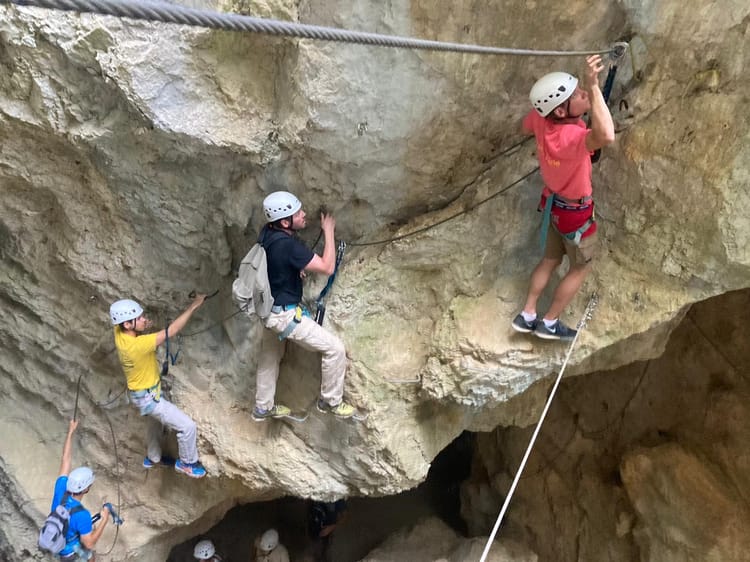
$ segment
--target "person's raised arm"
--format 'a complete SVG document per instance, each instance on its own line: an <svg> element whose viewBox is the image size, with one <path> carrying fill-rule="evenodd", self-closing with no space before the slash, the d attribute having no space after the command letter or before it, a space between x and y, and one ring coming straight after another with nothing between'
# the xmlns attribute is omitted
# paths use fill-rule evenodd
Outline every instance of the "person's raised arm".
<svg viewBox="0 0 750 562"><path fill-rule="evenodd" d="M170 337L176 336L185 326L194 312L205 302L206 294L197 294L188 308L175 319L168 327ZM166 330L160 330L156 336L156 345L159 346L166 340L167 334Z"/></svg>
<svg viewBox="0 0 750 562"><path fill-rule="evenodd" d="M70 473L72 464L72 441L73 435L78 425L78 420L70 420L68 432L64 443L59 474L59 476L66 476Z"/></svg>
<svg viewBox="0 0 750 562"><path fill-rule="evenodd" d="M591 107L591 131L586 137L586 150L594 151L615 141L615 133L613 120L605 101L603 94L599 86L599 74L604 67L600 55L593 55L586 58L587 64L584 87L589 96Z"/></svg>
<svg viewBox="0 0 750 562"><path fill-rule="evenodd" d="M323 213L321 216L321 226L324 236L324 248L322 257L315 254L311 260L305 268L305 272L322 273L328 275L334 274L336 257L334 232L335 230L335 220L332 215Z"/></svg>

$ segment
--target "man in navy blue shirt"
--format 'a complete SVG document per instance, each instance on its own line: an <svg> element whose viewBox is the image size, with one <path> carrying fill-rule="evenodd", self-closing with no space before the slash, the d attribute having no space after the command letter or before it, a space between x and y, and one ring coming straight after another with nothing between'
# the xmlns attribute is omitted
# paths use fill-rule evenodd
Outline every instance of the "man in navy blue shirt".
<svg viewBox="0 0 750 562"><path fill-rule="evenodd" d="M265 247L269 281L274 304L271 314L266 320L259 358L256 385L256 400L252 416L257 422L272 417L283 417L290 413L289 407L275 403L275 393L280 363L284 354L287 340L291 340L305 349L321 353L321 388L317 406L319 410L343 418L351 417L355 411L352 406L343 401L344 380L347 363L345 347L341 340L316 323L301 305L304 273L309 272L331 275L335 268L335 220L331 215L321 214L321 222L324 238L324 248L322 256L317 255L296 237L296 232L306 227L306 215L299 200L289 192L277 191L266 197L262 203L267 222L259 236L259 242Z"/></svg>
<svg viewBox="0 0 750 562"><path fill-rule="evenodd" d="M101 523L97 528L93 529L90 512L82 507L81 501L83 497L89 490L94 481L93 471L87 467L80 467L71 471L72 447L72 440L73 434L79 423L71 419L63 450L59 475L56 481L50 512L62 503L70 512L77 508L71 515L66 540L66 545L59 554L60 559L65 561L82 560L95 560L93 549L100 537L109 519L109 510L104 506L100 512Z"/></svg>

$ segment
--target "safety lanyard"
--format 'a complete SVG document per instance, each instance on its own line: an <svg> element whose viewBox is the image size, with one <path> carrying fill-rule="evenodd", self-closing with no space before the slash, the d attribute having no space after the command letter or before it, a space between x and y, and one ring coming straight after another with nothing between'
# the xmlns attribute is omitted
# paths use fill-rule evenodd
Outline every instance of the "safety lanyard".
<svg viewBox="0 0 750 562"><path fill-rule="evenodd" d="M612 89L613 89L614 82L617 70L617 65L613 64L609 69L605 82L604 87L602 92L605 104L608 104ZM601 154L601 149L598 149L590 156L592 164L598 162L600 158Z"/></svg>
<svg viewBox="0 0 750 562"><path fill-rule="evenodd" d="M325 307L324 300L332 287L335 281L336 276L345 253L346 245L344 241L340 241L337 250L334 272L330 275L327 283L319 295L316 300L316 308L315 321L320 325L322 325L325 314Z"/></svg>
<svg viewBox="0 0 750 562"><path fill-rule="evenodd" d="M169 334L169 325L168 322L165 331L166 336L165 339L165 357L162 366L161 375L162 377L168 375L169 371L169 364L174 365L176 362L180 352L181 348L181 336L178 335L178 347L177 351L174 355L170 353Z"/></svg>

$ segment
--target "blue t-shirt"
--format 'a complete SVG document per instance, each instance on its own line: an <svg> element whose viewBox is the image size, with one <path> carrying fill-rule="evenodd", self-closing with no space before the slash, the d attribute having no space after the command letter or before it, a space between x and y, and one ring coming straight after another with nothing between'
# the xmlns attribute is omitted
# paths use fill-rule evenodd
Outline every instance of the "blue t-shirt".
<svg viewBox="0 0 750 562"><path fill-rule="evenodd" d="M58 554L65 555L72 553L75 545L80 542L80 535L86 535L92 531L91 515L89 511L84 509L72 515L70 519L68 530L66 537L66 547ZM66 491L68 476L60 476L56 481L50 511L53 511L60 503ZM69 496L65 505L68 510L82 503Z"/></svg>
<svg viewBox="0 0 750 562"><path fill-rule="evenodd" d="M312 251L296 238L282 231L271 229L266 225L258 236L266 251L268 276L272 295L274 299L274 305L280 305L299 304L302 298L303 290L303 283L299 273L308 265L315 255Z"/></svg>

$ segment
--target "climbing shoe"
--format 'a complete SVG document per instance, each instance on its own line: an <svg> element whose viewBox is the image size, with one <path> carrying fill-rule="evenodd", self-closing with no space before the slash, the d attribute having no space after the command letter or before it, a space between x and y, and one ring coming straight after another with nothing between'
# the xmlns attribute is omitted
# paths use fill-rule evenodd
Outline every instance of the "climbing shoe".
<svg viewBox="0 0 750 562"><path fill-rule="evenodd" d="M280 418L288 416L291 414L290 408L280 404L275 404L271 409L265 410L258 407L254 407L252 413L252 418L256 421L263 421L269 418Z"/></svg>
<svg viewBox="0 0 750 562"><path fill-rule="evenodd" d="M559 320L551 327L547 327L541 319L537 324L534 333L537 337L544 339L552 340L571 341L575 338L577 331L568 327Z"/></svg>
<svg viewBox="0 0 750 562"><path fill-rule="evenodd" d="M355 408L343 401L338 404L339 405L333 406L329 405L325 400L319 399L317 402L317 408L320 412L332 414L340 418L351 418L356 412Z"/></svg>
<svg viewBox="0 0 750 562"><path fill-rule="evenodd" d="M143 462L143 468L149 469L155 466L175 466L175 459L167 455L163 455L158 463L151 460L148 456L144 457Z"/></svg>
<svg viewBox="0 0 750 562"><path fill-rule="evenodd" d="M524 319L522 314L518 314L512 321L512 328L516 331L522 333L531 333L536 329L537 325L540 321L536 319L528 322Z"/></svg>
<svg viewBox="0 0 750 562"><path fill-rule="evenodd" d="M199 461L192 463L186 463L180 460L177 460L174 466L176 471L183 473L193 478L203 478L206 474L206 470L203 466Z"/></svg>

